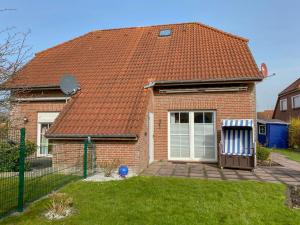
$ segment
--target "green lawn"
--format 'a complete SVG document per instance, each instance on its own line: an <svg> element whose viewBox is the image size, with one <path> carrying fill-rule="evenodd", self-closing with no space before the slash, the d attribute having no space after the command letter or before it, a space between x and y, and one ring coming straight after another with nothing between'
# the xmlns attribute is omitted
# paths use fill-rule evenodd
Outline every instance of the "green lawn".
<svg viewBox="0 0 300 225"><path fill-rule="evenodd" d="M289 149L269 149L273 152L275 152L283 155L287 157L288 159L293 160L299 162L300 162L300 152L298 151L293 150Z"/></svg>
<svg viewBox="0 0 300 225"><path fill-rule="evenodd" d="M24 196L25 202L29 202L37 199L45 195L67 183L71 181L71 180L75 180L79 178L78 176L70 175L65 175L57 173L48 173L50 174L45 174L41 176L35 177L30 177L32 178L26 177L25 180L25 187ZM17 205L18 201L18 175L12 177L6 178L0 178L0 218L8 212L12 210L16 210Z"/></svg>
<svg viewBox="0 0 300 225"><path fill-rule="evenodd" d="M295 225L300 224L300 211L292 210L285 206L285 186L280 184L263 183L251 181L216 181L185 178L150 177L136 177L123 181L102 182L104 183L78 181L65 186L61 191L69 194L73 197L76 213L70 217L60 221L49 222L43 216L48 200L46 199L33 203L23 215L7 218L2 224L38 225L47 224L82 225L94 224L105 225L158 225L162 224L166 225L221 224L235 225L252 224L274 224Z"/></svg>

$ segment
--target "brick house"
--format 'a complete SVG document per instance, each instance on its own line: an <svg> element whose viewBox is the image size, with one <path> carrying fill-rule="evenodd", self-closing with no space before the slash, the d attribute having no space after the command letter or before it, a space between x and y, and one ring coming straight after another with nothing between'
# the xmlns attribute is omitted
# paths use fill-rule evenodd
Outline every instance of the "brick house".
<svg viewBox="0 0 300 225"><path fill-rule="evenodd" d="M97 161L119 158L131 168L137 171L141 170L154 160L218 162L217 147L220 140L221 119L256 119L256 103L255 86L262 78L248 46L248 40L199 23L176 24L104 30L94 31L38 53L19 73L6 83L7 87L13 89L26 87L27 92L21 95L12 113L13 117L26 118L23 125L27 130L27 137L39 145L47 144L49 140L54 143L72 144L90 137L95 142ZM81 90L71 97L63 95L59 87L60 80L64 74L73 74L80 84ZM47 148L38 148L38 155L47 154ZM70 157L73 151L69 151Z"/></svg>
<svg viewBox="0 0 300 225"><path fill-rule="evenodd" d="M278 119L287 122L289 122L291 118L293 118L300 117L300 78L299 78L281 92L278 95L276 105L274 110L273 119Z"/></svg>

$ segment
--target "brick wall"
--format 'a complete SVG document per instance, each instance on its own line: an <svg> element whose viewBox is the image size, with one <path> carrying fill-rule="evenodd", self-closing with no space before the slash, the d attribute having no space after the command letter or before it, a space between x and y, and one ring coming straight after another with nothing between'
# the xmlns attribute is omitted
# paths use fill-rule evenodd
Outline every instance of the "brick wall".
<svg viewBox="0 0 300 225"><path fill-rule="evenodd" d="M256 119L256 109L255 88L255 84L249 84L247 91L233 92L211 93L179 94L155 94L154 101L154 110L155 126L154 130L155 154L155 160L168 160L168 112L178 110L178 111L183 110L191 111L196 110L215 110L216 114L217 136L217 146L220 139L221 119Z"/></svg>
<svg viewBox="0 0 300 225"><path fill-rule="evenodd" d="M82 141L71 141L67 142L63 141L51 141L51 143L49 143L49 149L51 149L53 167L65 168L72 167L79 167L81 170L83 167L83 162L84 142Z"/></svg>
<svg viewBox="0 0 300 225"><path fill-rule="evenodd" d="M118 159L123 164L128 165L129 169L136 172L140 172L142 170L147 167L148 158L144 156L146 151L146 146L144 142L145 138L142 138L137 141L93 141L95 147L96 159L96 163L97 167L101 167L101 163L105 161L111 161L114 159ZM82 165L83 153L83 141L76 141L66 140L64 141L60 140L52 140L53 162L54 166L61 166Z"/></svg>

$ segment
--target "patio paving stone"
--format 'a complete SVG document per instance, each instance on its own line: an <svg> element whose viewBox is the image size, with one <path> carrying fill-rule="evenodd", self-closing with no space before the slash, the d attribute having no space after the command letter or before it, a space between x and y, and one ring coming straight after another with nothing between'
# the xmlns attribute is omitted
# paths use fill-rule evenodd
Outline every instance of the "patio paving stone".
<svg viewBox="0 0 300 225"><path fill-rule="evenodd" d="M153 162L148 168L144 170L141 174L147 176L166 176L187 177L203 179L216 180L250 180L277 183L281 182L290 185L300 185L300 163L293 162L289 163L291 161L281 156L274 155L277 156L272 158L274 159L272 160L283 166L269 167L259 167L252 171L233 169L226 168L220 169L217 164L193 163L185 163L165 162L161 161L157 162Z"/></svg>

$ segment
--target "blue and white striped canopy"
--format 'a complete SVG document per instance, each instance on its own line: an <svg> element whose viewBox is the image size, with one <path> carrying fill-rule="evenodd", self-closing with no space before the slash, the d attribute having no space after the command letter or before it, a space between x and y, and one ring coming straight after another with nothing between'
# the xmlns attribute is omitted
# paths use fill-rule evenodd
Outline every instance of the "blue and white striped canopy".
<svg viewBox="0 0 300 225"><path fill-rule="evenodd" d="M226 119L222 120L222 126L225 127L253 127L254 125L253 120L251 119Z"/></svg>
<svg viewBox="0 0 300 225"><path fill-rule="evenodd" d="M228 128L226 129L225 129L223 138L224 138L222 154L233 155L242 155L249 156L253 155L253 151L254 145L253 140L252 131L248 129L238 128L240 129L234 128Z"/></svg>

